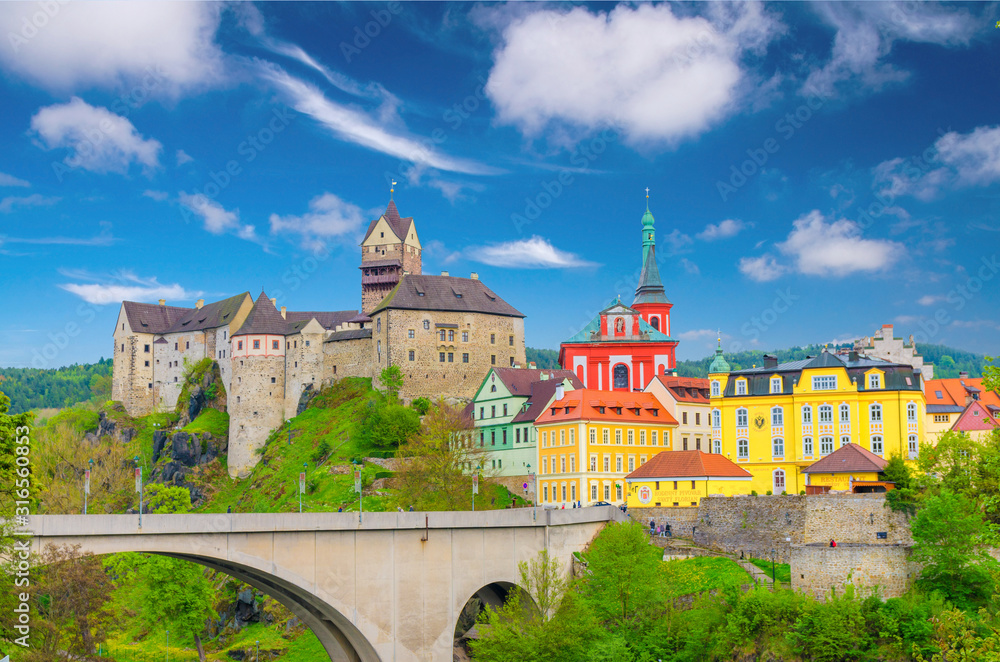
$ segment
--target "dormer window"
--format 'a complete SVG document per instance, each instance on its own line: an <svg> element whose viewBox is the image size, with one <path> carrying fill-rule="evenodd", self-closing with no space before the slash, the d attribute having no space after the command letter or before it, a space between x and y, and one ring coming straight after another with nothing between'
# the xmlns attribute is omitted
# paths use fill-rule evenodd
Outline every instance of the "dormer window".
<svg viewBox="0 0 1000 662"><path fill-rule="evenodd" d="M601 414L604 414L606 408L603 406L599 406L598 408L598 412Z"/></svg>
<svg viewBox="0 0 1000 662"><path fill-rule="evenodd" d="M747 395L747 384L746 380L742 379L736 381L736 395Z"/></svg>
<svg viewBox="0 0 1000 662"><path fill-rule="evenodd" d="M640 415L640 408L638 407L637 406L634 410L635 415L638 416Z"/></svg>
<svg viewBox="0 0 1000 662"><path fill-rule="evenodd" d="M657 417L658 415L658 409L654 408L650 410L652 416Z"/></svg>
<svg viewBox="0 0 1000 662"><path fill-rule="evenodd" d="M878 373L873 373L868 375L868 389L881 389L881 375Z"/></svg>
<svg viewBox="0 0 1000 662"><path fill-rule="evenodd" d="M620 407L616 407L615 410L616 410L616 414L621 415L622 413L622 408Z"/></svg>
<svg viewBox="0 0 1000 662"><path fill-rule="evenodd" d="M770 393L774 394L781 393L782 387L782 381L780 377L773 377L770 381Z"/></svg>

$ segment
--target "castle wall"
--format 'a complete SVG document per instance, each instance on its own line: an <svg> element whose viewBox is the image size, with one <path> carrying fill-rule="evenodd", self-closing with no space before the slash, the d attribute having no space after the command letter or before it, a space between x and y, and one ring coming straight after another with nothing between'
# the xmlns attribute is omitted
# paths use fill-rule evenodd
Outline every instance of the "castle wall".
<svg viewBox="0 0 1000 662"><path fill-rule="evenodd" d="M241 477L248 475L259 459L256 451L263 447L270 434L284 423L285 379L285 356L283 336L260 336L261 348L257 350L252 349L252 341L259 336L238 336L237 341L244 341L243 351L236 351L232 361L233 375L232 387L228 399L228 408L231 420L229 436L228 467L230 476ZM279 338L278 349L273 349L272 341Z"/></svg>
<svg viewBox="0 0 1000 662"><path fill-rule="evenodd" d="M154 406L154 381L153 334L134 333L127 327L123 330L120 324L116 327L113 366L112 399L121 401L130 415L140 416L152 413Z"/></svg>
<svg viewBox="0 0 1000 662"><path fill-rule="evenodd" d="M440 396L471 400L490 368L525 364L523 318L487 314L447 311L422 311L390 309L380 311L373 319L372 357L375 377L388 365L399 365L404 377L404 385L400 395L405 402L418 397L436 398ZM445 332L445 341L440 340L441 330ZM464 333L468 333L468 339L463 341ZM450 340L449 331L455 332Z"/></svg>
<svg viewBox="0 0 1000 662"><path fill-rule="evenodd" d="M286 381L284 410L287 417L296 416L299 399L306 385L311 384L317 389L327 376L324 371L324 331L316 333L300 333L286 337L286 352L285 367Z"/></svg>
<svg viewBox="0 0 1000 662"><path fill-rule="evenodd" d="M231 348L229 338L229 329L228 325L208 331L215 336L215 349L212 355L218 364L224 387L227 393L230 389L232 372L231 365Z"/></svg>
<svg viewBox="0 0 1000 662"><path fill-rule="evenodd" d="M322 373L325 380L333 380L348 376L369 378L373 377L372 365L373 343L372 339L365 338L350 340L341 340L333 342L324 342L323 347L323 368Z"/></svg>
<svg viewBox="0 0 1000 662"><path fill-rule="evenodd" d="M880 597L885 598L899 597L905 593L919 572L920 566L910 561L910 547L905 545L871 545L838 542L837 547L829 547L828 543L818 543L807 545L793 545L791 553L791 584L793 589L812 593L816 598L825 599L833 589L839 596L843 594L848 583L861 590L878 588Z"/></svg>
<svg viewBox="0 0 1000 662"><path fill-rule="evenodd" d="M154 383L156 410L161 411L172 411L175 407L183 385L186 360L190 366L209 355L206 336L211 335L214 346L214 333L210 330L206 332L200 331L166 334L162 337L168 342L155 345L156 361L156 379Z"/></svg>

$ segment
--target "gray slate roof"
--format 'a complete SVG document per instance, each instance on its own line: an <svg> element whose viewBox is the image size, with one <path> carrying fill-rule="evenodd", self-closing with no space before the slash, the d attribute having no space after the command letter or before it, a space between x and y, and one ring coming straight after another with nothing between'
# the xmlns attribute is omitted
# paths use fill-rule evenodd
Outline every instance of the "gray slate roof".
<svg viewBox="0 0 1000 662"><path fill-rule="evenodd" d="M394 232L400 240L405 240L413 221L412 217L401 218L394 202L390 201L385 212L380 218L384 217ZM379 219L374 219L370 223L365 236L362 242L366 241L373 231Z"/></svg>
<svg viewBox="0 0 1000 662"><path fill-rule="evenodd" d="M220 301L208 304L199 309L188 309L189 313L175 322L165 333L174 333L188 331L193 331L216 328L230 324L235 318L245 299L250 296L249 291Z"/></svg>
<svg viewBox="0 0 1000 662"><path fill-rule="evenodd" d="M372 336L372 331L369 327L368 329L351 329L333 333L325 342L334 342L347 340L364 339L370 339Z"/></svg>
<svg viewBox="0 0 1000 662"><path fill-rule="evenodd" d="M128 322L133 332L140 333L164 333L177 321L181 319L193 309L188 308L136 302L124 301L123 305Z"/></svg>
<svg viewBox="0 0 1000 662"><path fill-rule="evenodd" d="M243 324L238 331L231 336L270 334L268 335L286 335L288 325L266 294L262 291Z"/></svg>
<svg viewBox="0 0 1000 662"><path fill-rule="evenodd" d="M524 318L523 314L511 306L493 292L480 280L446 276L415 275L409 274L403 276L398 284L376 307L369 315L373 315L384 309L397 309L439 311L473 312Z"/></svg>
<svg viewBox="0 0 1000 662"><path fill-rule="evenodd" d="M818 356L780 364L775 367L761 367L732 371L724 392L725 397L735 397L736 378L745 377L747 381L747 396L770 395L770 376L776 375L782 378L782 394L791 394L794 386L800 378L803 370L819 368L845 368L850 378L856 381L858 392L868 391L867 381L863 374L872 368L877 368L885 372L884 382L878 391L912 390L920 391L920 373L907 364L897 364L885 360L863 356L855 360L844 359L837 355L824 351Z"/></svg>
<svg viewBox="0 0 1000 662"><path fill-rule="evenodd" d="M358 311L354 310L341 311L323 312L319 311L307 312L298 312L286 311L286 321L290 323L302 323L298 328L305 325L311 319L316 319L326 330L331 330L357 316Z"/></svg>

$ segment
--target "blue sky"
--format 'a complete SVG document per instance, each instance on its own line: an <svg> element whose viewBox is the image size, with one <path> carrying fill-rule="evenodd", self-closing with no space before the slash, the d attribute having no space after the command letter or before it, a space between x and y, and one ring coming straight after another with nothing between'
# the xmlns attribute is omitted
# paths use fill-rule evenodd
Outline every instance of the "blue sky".
<svg viewBox="0 0 1000 662"><path fill-rule="evenodd" d="M94 3L0 3L0 278L5 286L0 325L0 365L50 367L108 356L118 305L122 298L185 305L263 288L291 310L344 310L360 306L358 243L368 222L385 208L393 178L400 212L414 216L424 248L424 272L467 276L473 271L523 313L528 346L556 348L617 294L630 303L640 265L645 188L656 223L658 256L682 359L706 356L720 328L727 351L852 339L894 322L897 334L994 354L1000 331L1000 66L1000 12L996 4L558 4Z"/></svg>

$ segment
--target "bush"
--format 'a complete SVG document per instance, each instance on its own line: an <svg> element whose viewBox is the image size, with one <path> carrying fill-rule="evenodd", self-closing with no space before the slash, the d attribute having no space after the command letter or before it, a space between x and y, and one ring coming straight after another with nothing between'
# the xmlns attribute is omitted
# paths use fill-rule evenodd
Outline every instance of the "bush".
<svg viewBox="0 0 1000 662"><path fill-rule="evenodd" d="M750 496L756 497L758 494L755 489L750 492Z"/></svg>
<svg viewBox="0 0 1000 662"><path fill-rule="evenodd" d="M771 490L767 490L765 494L769 496L772 495L772 491Z"/></svg>
<svg viewBox="0 0 1000 662"><path fill-rule="evenodd" d="M331 453L332 448L327 438L323 438L311 455L312 461L317 464L324 460Z"/></svg>
<svg viewBox="0 0 1000 662"><path fill-rule="evenodd" d="M431 403L428 398L421 397L413 400L411 406L418 414L422 416L426 414L430 407Z"/></svg>
<svg viewBox="0 0 1000 662"><path fill-rule="evenodd" d="M801 489L799 493L801 496L805 496L806 495L806 491L803 489L802 491Z"/></svg>
<svg viewBox="0 0 1000 662"><path fill-rule="evenodd" d="M388 404L374 398L368 402L361 412L361 419L355 424L355 434L360 447L364 449L393 450L397 448L420 430L420 420L418 414L412 409L396 404Z"/></svg>

